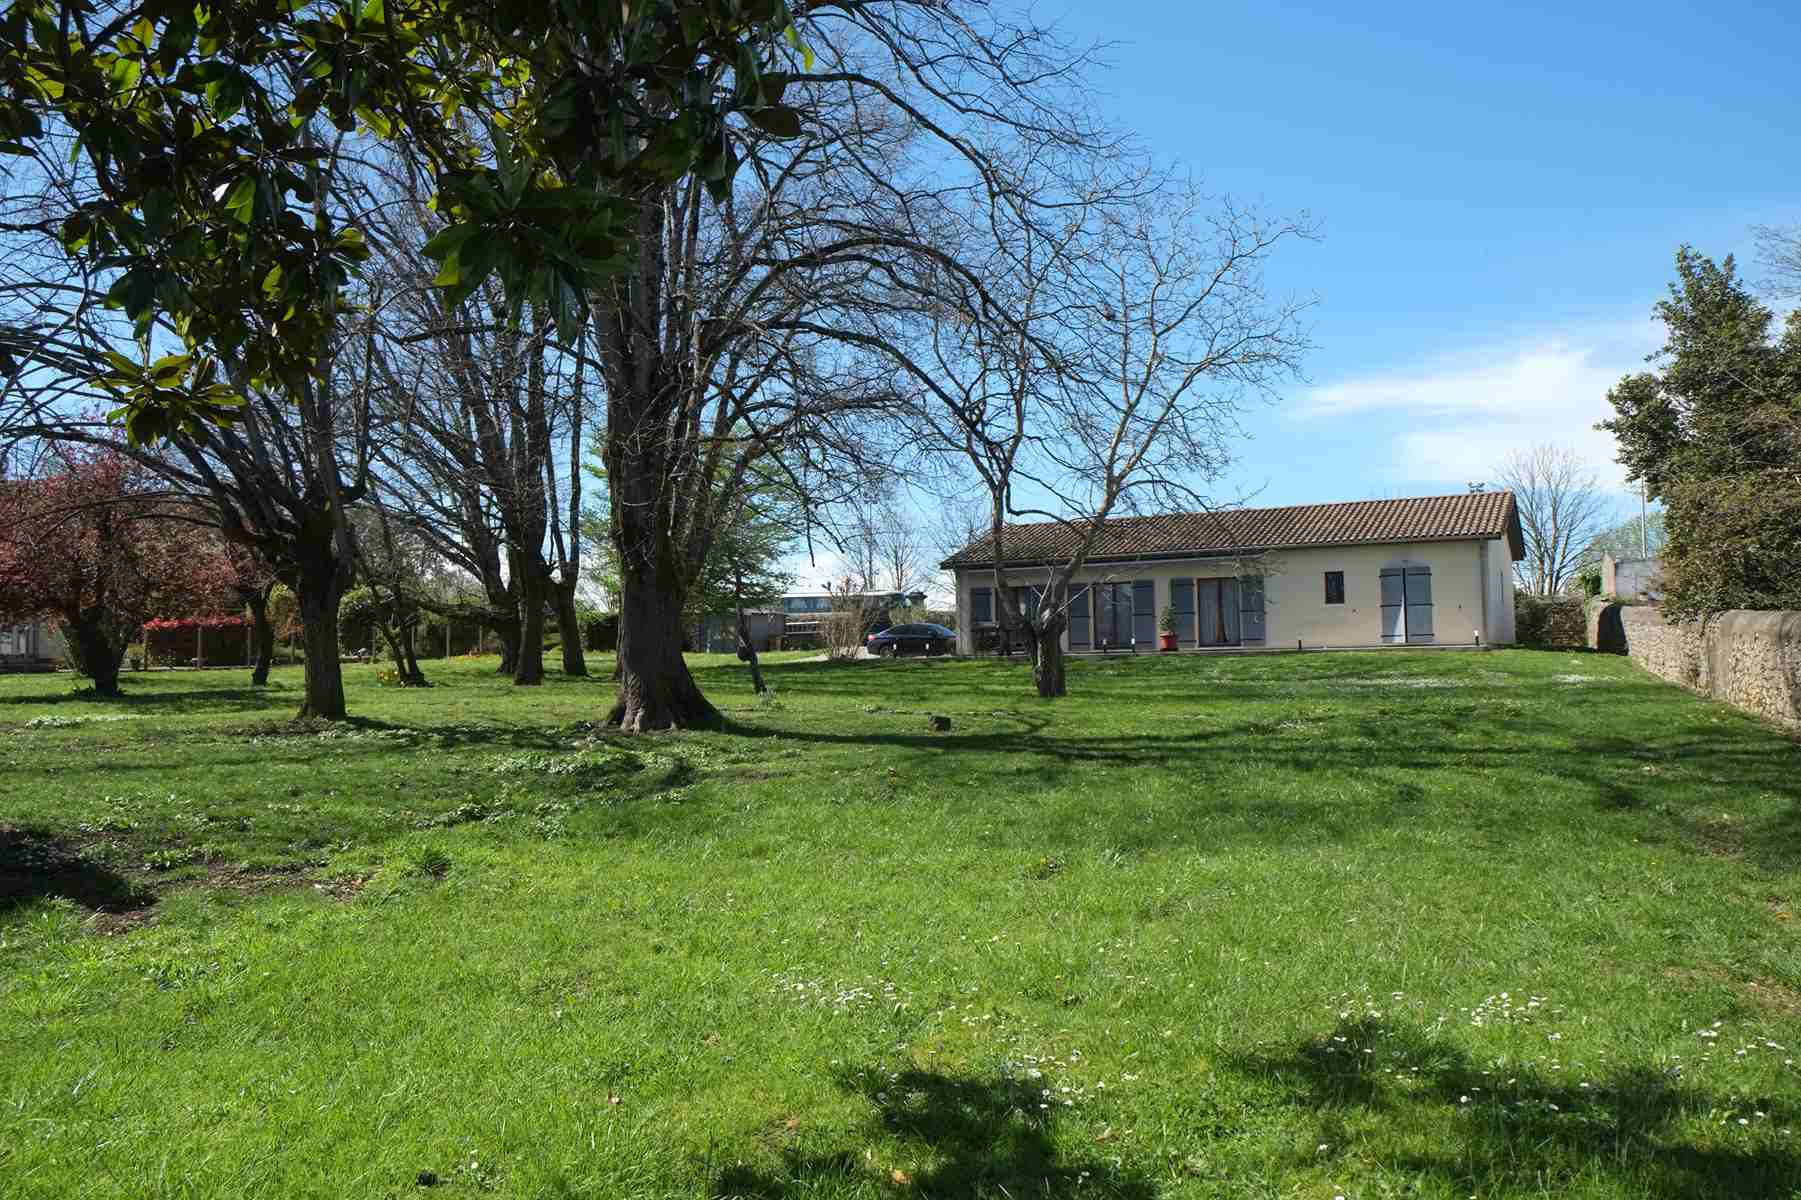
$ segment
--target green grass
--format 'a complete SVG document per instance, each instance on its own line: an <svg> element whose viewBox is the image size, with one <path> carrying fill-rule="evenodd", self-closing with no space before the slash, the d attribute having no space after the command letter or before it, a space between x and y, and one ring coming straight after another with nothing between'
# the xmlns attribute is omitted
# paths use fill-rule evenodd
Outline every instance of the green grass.
<svg viewBox="0 0 1801 1200"><path fill-rule="evenodd" d="M379 690L371 668L350 668L352 724L296 730L297 675L254 691L239 672L128 677L122 702L71 699L67 677L0 680L0 1194L9 1197L1322 1197L1797 1197L1801 1183L1801 746L1783 734L1600 655L1396 653L1076 663L1067 701L1038 702L1022 667L991 662L772 663L773 702L757 703L733 659L696 657L698 678L734 723L727 733L622 739L593 730L611 695L605 677L516 692L482 663L439 664L429 691Z"/></svg>

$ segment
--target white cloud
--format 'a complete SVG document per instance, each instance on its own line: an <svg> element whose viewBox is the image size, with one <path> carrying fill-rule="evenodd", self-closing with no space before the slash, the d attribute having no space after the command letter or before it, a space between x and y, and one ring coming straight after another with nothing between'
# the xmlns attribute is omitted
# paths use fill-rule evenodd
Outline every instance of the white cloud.
<svg viewBox="0 0 1801 1200"><path fill-rule="evenodd" d="M1338 381L1317 388L1304 398L1297 415L1310 424L1385 413L1394 442L1386 474L1393 479L1428 480L1461 487L1466 481L1486 479L1511 451L1546 442L1572 448L1587 459L1605 486L1623 490L1625 485L1611 436L1593 427L1612 413L1605 394L1624 374L1643 368L1644 355L1657 344L1657 330L1645 321L1462 351L1410 369Z"/></svg>

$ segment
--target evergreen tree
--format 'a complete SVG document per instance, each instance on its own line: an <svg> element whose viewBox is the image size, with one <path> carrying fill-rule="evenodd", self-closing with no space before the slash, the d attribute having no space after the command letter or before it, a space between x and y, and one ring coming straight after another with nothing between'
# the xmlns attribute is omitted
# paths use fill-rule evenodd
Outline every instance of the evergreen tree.
<svg viewBox="0 0 1801 1200"><path fill-rule="evenodd" d="M1778 336L1774 315L1741 284L1731 257L1718 264L1684 245L1676 255L1677 278L1655 312L1667 327L1667 343L1651 360L1660 369L1625 377L1608 395L1617 415L1600 426L1618 437L1621 463L1664 506L1667 531L1664 607L1675 616L1690 617L1728 609L1801 609L1801 312L1792 313Z"/></svg>

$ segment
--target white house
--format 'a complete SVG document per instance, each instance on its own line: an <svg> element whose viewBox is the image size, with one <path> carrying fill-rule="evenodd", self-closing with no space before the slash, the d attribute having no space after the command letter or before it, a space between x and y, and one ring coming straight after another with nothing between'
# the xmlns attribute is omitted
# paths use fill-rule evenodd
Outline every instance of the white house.
<svg viewBox="0 0 1801 1200"><path fill-rule="evenodd" d="M1073 583L1065 648L1072 652L1157 647L1161 613L1172 609L1180 649L1509 644L1516 638L1512 563L1523 557L1523 538L1513 493L1499 492L1121 518L1108 521ZM942 564L956 576L959 653L977 654L1002 640L994 594L996 557L991 534L968 545ZM1051 572L1068 561L1080 530L1059 522L1008 525L1002 537L1006 584L1024 607L1035 604Z"/></svg>
<svg viewBox="0 0 1801 1200"><path fill-rule="evenodd" d="M0 624L0 671L28 671L49 670L59 661L67 658L67 650L63 639L54 627L44 619L14 624Z"/></svg>

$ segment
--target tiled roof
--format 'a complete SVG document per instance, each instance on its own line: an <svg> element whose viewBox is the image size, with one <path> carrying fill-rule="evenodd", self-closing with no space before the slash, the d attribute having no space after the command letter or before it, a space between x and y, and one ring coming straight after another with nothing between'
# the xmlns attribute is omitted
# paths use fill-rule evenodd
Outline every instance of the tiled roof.
<svg viewBox="0 0 1801 1200"><path fill-rule="evenodd" d="M1267 550L1377 543L1429 542L1507 537L1513 559L1523 558L1523 541L1513 493L1506 490L1437 496L1115 518L1107 521L1088 558L1092 561L1236 554ZM1036 563L1067 558L1079 540L1080 528L1056 522L1007 525L1003 545L1009 563ZM945 560L944 567L990 565L995 559L991 535L982 537Z"/></svg>

